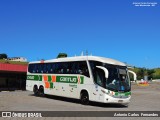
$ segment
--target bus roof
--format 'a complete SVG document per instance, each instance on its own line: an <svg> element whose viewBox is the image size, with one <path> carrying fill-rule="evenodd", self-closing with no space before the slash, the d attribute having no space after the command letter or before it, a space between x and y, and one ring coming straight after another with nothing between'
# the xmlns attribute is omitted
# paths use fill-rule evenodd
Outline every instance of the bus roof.
<svg viewBox="0 0 160 120"><path fill-rule="evenodd" d="M32 63L40 63L45 62L43 63L57 62L66 62L77 61L90 60L97 61L101 62L115 65L126 66L126 64L124 63L113 59L101 57L95 56L77 56L73 57L69 57L63 58L58 58L49 60L39 61L29 62Z"/></svg>

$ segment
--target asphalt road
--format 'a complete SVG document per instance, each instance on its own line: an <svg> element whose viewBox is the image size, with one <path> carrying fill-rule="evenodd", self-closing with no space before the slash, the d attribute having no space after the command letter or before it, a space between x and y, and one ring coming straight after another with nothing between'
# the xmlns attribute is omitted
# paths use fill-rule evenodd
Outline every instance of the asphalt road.
<svg viewBox="0 0 160 120"><path fill-rule="evenodd" d="M48 96L43 98L41 97L37 97L33 96L33 93L28 91L22 91L4 92L0 92L0 111L160 111L160 82L153 82L155 83L150 83L150 85L146 87L138 86L136 84L132 84L132 96L131 101L128 107L123 106L119 105L106 104L96 103L90 103L92 104L86 106L80 104L79 100L64 98L53 96ZM40 118L42 119L64 119L68 120L75 119L77 120L82 119L94 119L92 120L102 119L106 120L113 119L127 119L125 120L139 119L146 120L146 119L150 120L151 119L157 120L160 118L156 117L152 118L143 117L131 117L127 118L121 117L96 117L92 118L88 117L61 117L63 118L57 117L53 117L55 118ZM10 119L12 118L2 118L5 119ZM23 118L23 120L26 119L30 119L28 118ZM35 118L33 119L38 120L39 118ZM17 119L17 118L13 118L13 119ZM18 119L22 119L20 118L18 118Z"/></svg>

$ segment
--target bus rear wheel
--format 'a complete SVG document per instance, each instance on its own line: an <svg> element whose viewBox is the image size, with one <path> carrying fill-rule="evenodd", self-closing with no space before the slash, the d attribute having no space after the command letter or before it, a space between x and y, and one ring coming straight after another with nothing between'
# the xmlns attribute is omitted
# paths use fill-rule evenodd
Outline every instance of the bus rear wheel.
<svg viewBox="0 0 160 120"><path fill-rule="evenodd" d="M89 96L87 92L82 92L81 94L80 101L81 99L81 104L86 105L90 104L89 103Z"/></svg>
<svg viewBox="0 0 160 120"><path fill-rule="evenodd" d="M40 86L39 91L39 95L40 97L44 97L45 93L44 95L44 90L43 86Z"/></svg>

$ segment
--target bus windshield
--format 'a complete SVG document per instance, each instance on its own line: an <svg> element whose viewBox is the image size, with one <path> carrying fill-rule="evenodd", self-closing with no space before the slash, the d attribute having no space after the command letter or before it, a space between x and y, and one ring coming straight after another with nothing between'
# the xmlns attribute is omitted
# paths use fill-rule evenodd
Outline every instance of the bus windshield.
<svg viewBox="0 0 160 120"><path fill-rule="evenodd" d="M126 92L130 91L130 80L128 75L127 68L126 66L121 66L108 64L94 61L90 61L90 65L91 67L92 73L94 80L95 83L104 88L110 90L117 92L118 91ZM102 66L106 68L108 70L108 74L109 74L107 79L106 80L104 70L98 68L95 66Z"/></svg>
<svg viewBox="0 0 160 120"><path fill-rule="evenodd" d="M110 89L108 90L119 91L130 91L130 82L127 71L126 67L115 66L111 66L105 65L105 66L107 69L109 73L108 79L105 79L105 88Z"/></svg>

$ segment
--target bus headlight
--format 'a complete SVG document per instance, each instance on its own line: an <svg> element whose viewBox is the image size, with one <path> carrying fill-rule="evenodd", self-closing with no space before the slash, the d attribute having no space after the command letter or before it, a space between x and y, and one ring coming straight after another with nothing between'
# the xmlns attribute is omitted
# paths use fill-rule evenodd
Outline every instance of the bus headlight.
<svg viewBox="0 0 160 120"><path fill-rule="evenodd" d="M106 91L102 90L101 90L104 94L108 94Z"/></svg>
<svg viewBox="0 0 160 120"><path fill-rule="evenodd" d="M102 92L103 93L108 95L113 96L113 92L106 92L105 90L101 90Z"/></svg>

